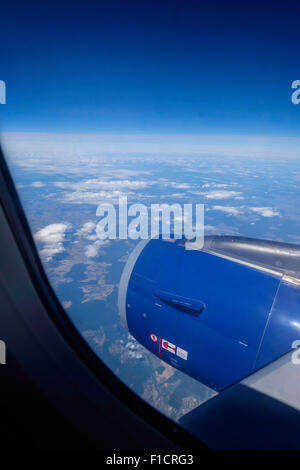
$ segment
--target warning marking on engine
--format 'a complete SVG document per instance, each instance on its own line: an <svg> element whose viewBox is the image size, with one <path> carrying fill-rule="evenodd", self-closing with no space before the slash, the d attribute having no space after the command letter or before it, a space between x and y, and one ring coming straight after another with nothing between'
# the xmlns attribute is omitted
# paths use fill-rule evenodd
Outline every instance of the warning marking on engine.
<svg viewBox="0 0 300 470"><path fill-rule="evenodd" d="M165 349L171 352L171 353L175 354L176 347L177 346L173 344L164 339L162 341L162 345L163 349Z"/></svg>
<svg viewBox="0 0 300 470"><path fill-rule="evenodd" d="M161 344L162 348L170 352L180 358L186 360L188 359L188 351L187 351L183 349L164 339L162 339Z"/></svg>
<svg viewBox="0 0 300 470"><path fill-rule="evenodd" d="M150 334L150 337L153 342L157 342L158 340L157 336L154 334Z"/></svg>

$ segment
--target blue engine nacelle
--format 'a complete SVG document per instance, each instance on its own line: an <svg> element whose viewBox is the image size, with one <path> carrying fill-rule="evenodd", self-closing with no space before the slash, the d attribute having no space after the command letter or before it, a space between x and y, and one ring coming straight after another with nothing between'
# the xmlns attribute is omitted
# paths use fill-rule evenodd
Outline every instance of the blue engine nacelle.
<svg viewBox="0 0 300 470"><path fill-rule="evenodd" d="M160 238L140 242L130 256L122 274L119 290L119 310L123 322L133 336L147 349L169 364L214 389L219 391L240 380L290 350L294 340L300 339L300 247L283 243L237 237L211 236L205 238L204 246L198 250L186 240L164 240Z"/></svg>

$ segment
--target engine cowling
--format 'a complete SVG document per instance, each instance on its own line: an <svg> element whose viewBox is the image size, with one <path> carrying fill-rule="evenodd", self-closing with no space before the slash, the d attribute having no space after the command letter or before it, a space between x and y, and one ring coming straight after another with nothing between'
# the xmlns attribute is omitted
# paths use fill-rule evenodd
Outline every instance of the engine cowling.
<svg viewBox="0 0 300 470"><path fill-rule="evenodd" d="M130 256L123 271L119 288L119 310L123 323L134 337L146 348L165 362L218 391L222 390L290 350L294 340L300 339L300 250L297 246L283 243L239 237L213 236L205 239L204 246L197 250L197 241L153 239L140 242Z"/></svg>

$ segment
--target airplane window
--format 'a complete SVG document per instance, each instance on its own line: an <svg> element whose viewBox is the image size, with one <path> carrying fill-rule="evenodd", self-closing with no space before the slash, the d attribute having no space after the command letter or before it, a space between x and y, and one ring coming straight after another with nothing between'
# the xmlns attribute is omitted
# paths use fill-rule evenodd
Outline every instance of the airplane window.
<svg viewBox="0 0 300 470"><path fill-rule="evenodd" d="M17 0L2 7L6 20L0 33L2 42L0 88L1 143L45 270L65 311L85 340L111 370L135 392L160 411L176 421L223 390L289 351L296 334L294 329L281 341L279 321L288 295L291 315L290 322L295 322L300 281L298 259L300 243L299 72L295 64L299 34L296 12L273 4L271 12L264 1L260 7L219 4L215 6L166 0L160 4L149 2L73 2L71 12L67 1L57 4L29 2L30 9ZM269 313L275 314L268 324Z"/></svg>

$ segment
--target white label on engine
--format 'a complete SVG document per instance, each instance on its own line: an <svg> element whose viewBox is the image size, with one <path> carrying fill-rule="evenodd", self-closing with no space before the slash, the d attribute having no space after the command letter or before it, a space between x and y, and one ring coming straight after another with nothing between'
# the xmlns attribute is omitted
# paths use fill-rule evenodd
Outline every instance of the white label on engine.
<svg viewBox="0 0 300 470"><path fill-rule="evenodd" d="M184 350L179 347L177 347L177 351L176 352L177 356L185 360L187 360L188 354L188 352Z"/></svg>

